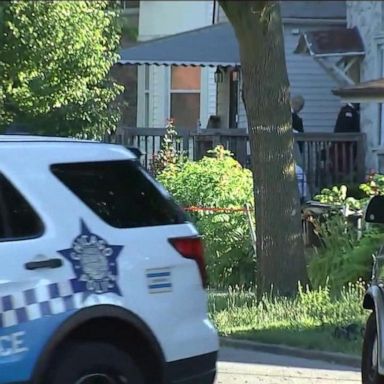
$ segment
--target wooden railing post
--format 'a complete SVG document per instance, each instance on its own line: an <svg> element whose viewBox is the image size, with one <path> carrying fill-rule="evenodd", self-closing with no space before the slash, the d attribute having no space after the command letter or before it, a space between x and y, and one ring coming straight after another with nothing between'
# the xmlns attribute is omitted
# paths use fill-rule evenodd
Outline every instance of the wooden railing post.
<svg viewBox="0 0 384 384"><path fill-rule="evenodd" d="M366 136L365 134L361 134L356 144L357 148L356 150L357 152L356 160L357 162L357 177L360 182L364 181L364 179L366 175L365 158L366 148Z"/></svg>
<svg viewBox="0 0 384 384"><path fill-rule="evenodd" d="M337 183L359 183L364 180L365 172L365 154L366 148L365 135L361 133L319 133L303 133L295 134L295 139L301 151L299 164L305 173L310 191L312 195L318 193L322 188L331 186ZM247 150L249 137L246 129L211 129L191 130L176 128L181 142L179 148L189 155L189 159L197 160L206 155L207 150L211 149L220 144L233 153L238 161L246 167L248 154ZM120 127L115 135L114 142L129 146L137 146L144 154L142 160L145 166L150 166L150 161L160 148L161 140L166 132L166 128L138 128ZM105 139L113 141L112 137Z"/></svg>

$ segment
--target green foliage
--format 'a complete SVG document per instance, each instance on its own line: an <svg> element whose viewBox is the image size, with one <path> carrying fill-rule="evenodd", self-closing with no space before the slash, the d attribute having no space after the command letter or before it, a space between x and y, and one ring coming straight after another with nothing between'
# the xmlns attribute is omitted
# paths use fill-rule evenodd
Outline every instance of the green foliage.
<svg viewBox="0 0 384 384"><path fill-rule="evenodd" d="M377 194L384 194L384 175L378 174L374 174L370 175L366 183L362 184L361 183L360 189L368 196L373 196Z"/></svg>
<svg viewBox="0 0 384 384"><path fill-rule="evenodd" d="M196 162L187 162L178 166L171 164L164 169L158 176L159 181L169 190L180 204L185 207L232 208L243 208L244 204L253 204L252 175L250 170L242 168L238 162L231 157L230 153L220 146L209 152L213 157L205 157L201 160ZM205 241L208 270L211 286L227 286L231 284L248 284L255 281L255 262L247 219L244 212L229 212L198 211L191 214L199 230L203 235Z"/></svg>
<svg viewBox="0 0 384 384"><path fill-rule="evenodd" d="M365 289L363 283L347 284L338 294L334 294L328 286L311 291L308 287L299 287L298 293L294 298L278 297L266 294L258 301L255 290L230 289L226 292L209 292L209 315L221 335L228 335L232 337L245 338L265 342L343 352L359 353L361 346L361 329L368 314L361 306ZM336 332L348 326L355 331L347 335L340 335ZM352 325L358 325L355 329Z"/></svg>
<svg viewBox="0 0 384 384"><path fill-rule="evenodd" d="M318 195L314 196L314 199L322 203L338 206L342 206L347 204L350 209L356 210L363 209L369 198L377 194L384 194L384 175L378 174L371 174L365 183L360 184L359 186L353 185L347 187L346 185L334 186L331 188L325 188Z"/></svg>
<svg viewBox="0 0 384 384"><path fill-rule="evenodd" d="M339 288L360 278L367 282L370 278L372 265L372 256L384 242L384 236L383 229L379 226L363 227L363 233L361 239L357 239L357 232L340 213L340 211L332 210L330 214L325 216L325 223L317 226L317 230L323 242L324 247L316 249L309 262L308 270L311 282L315 287L322 286L328 281L332 287ZM348 196L347 186L336 187L322 190L314 199L340 208L346 206L351 210L363 210L371 196L384 193L384 176L379 174L373 174L368 177L367 181L359 186L360 194L360 200Z"/></svg>
<svg viewBox="0 0 384 384"><path fill-rule="evenodd" d="M335 186L330 189L326 188L322 190L320 194L314 196L314 200L316 200L322 203L331 205L338 206L348 205L349 208L353 210L358 210L362 208L363 201L357 199L348 195L348 190L347 186L343 185L339 187Z"/></svg>
<svg viewBox="0 0 384 384"><path fill-rule="evenodd" d="M119 117L119 108L113 102L122 89L107 77L110 69L116 61L119 38L117 20L117 13L109 9L107 1L24 1L8 1L2 5L3 21L0 25L0 128L4 129L9 123L22 123L32 127L36 133L44 133L99 138L116 127Z"/></svg>
<svg viewBox="0 0 384 384"><path fill-rule="evenodd" d="M320 235L324 243L324 247L317 248L309 261L308 270L311 283L316 287L323 286L328 283L332 287L336 289L340 289L352 281L356 281L361 278L364 281L369 281L372 267L372 256L384 241L384 234L378 227L372 227L368 230L364 231L362 238L358 240L356 230L340 215L335 215L328 218L326 222L320 225Z"/></svg>
<svg viewBox="0 0 384 384"><path fill-rule="evenodd" d="M151 165L151 169L152 173L156 176L162 172L165 168L170 167L176 167L176 168L186 161L186 158L182 152L176 148L176 144L180 144L177 132L174 125L173 119L169 119L166 126L166 133L162 140L161 147L157 154L153 157Z"/></svg>

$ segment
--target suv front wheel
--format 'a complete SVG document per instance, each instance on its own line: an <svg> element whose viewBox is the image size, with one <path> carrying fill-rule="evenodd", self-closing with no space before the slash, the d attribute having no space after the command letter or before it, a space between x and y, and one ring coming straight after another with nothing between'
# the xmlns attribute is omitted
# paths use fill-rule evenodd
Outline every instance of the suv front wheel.
<svg viewBox="0 0 384 384"><path fill-rule="evenodd" d="M372 312L369 317L367 321L365 333L364 337L362 357L362 384L384 384L384 376L379 375L378 370L378 343L377 332L376 317L374 312Z"/></svg>
<svg viewBox="0 0 384 384"><path fill-rule="evenodd" d="M77 343L69 343L63 347L54 360L44 381L45 384L127 384L145 384L142 374L129 355L125 352L110 344L98 342L79 342Z"/></svg>

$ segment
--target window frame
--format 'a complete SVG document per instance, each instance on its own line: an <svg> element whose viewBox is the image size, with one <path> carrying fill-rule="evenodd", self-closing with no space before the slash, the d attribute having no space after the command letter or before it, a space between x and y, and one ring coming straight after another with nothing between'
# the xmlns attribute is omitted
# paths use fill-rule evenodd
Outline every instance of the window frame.
<svg viewBox="0 0 384 384"><path fill-rule="evenodd" d="M112 228L119 230L126 230L155 227L185 224L190 222L189 217L171 195L157 180L153 178L143 166L136 159L116 159L112 160L100 160L58 163L50 164L50 172L64 188L70 192L73 196L81 202L83 206L99 220ZM167 208L172 209L172 216L178 221L174 223L165 222L165 223L152 224L148 223L137 225L117 225L116 222L111 222L111 219L106 217L91 204L87 203L87 199L82 198L82 193L72 185L63 179L56 172L56 168L61 172L67 168L76 167L83 167L91 165L98 167L107 165L111 167L115 165L124 165L125 162L134 168L146 182L150 189L154 190L159 197L159 202L167 206Z"/></svg>
<svg viewBox="0 0 384 384"><path fill-rule="evenodd" d="M199 109L198 120L201 121L201 116L202 96L202 76L203 70L202 72L201 67L195 67L200 69L200 85L199 89L173 89L172 86L172 68L175 67L184 67L182 66L176 65L178 66L170 65L168 74L169 80L168 78L169 85L168 83L169 88L168 97L168 116L172 118L173 118L172 113L172 94L199 94ZM192 127L191 130L195 128L196 127ZM176 124L177 126L177 122L176 120ZM196 120L196 124L197 126L197 122ZM180 128L184 128L186 127L182 127Z"/></svg>
<svg viewBox="0 0 384 384"><path fill-rule="evenodd" d="M40 230L35 235L15 237L12 234L12 229L9 216L10 214L3 193L0 187L0 218L4 227L5 232L9 232L10 236L8 237L0 237L0 243L9 242L24 241L36 239L41 238L45 233L46 229L45 224L40 214L26 197L14 183L4 173L0 171L0 186L1 188L1 178L3 178L20 196L27 204L34 214L39 223Z"/></svg>

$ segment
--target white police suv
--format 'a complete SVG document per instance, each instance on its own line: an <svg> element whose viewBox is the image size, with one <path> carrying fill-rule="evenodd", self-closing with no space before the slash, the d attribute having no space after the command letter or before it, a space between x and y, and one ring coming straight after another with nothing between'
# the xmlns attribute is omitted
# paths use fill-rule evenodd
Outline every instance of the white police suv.
<svg viewBox="0 0 384 384"><path fill-rule="evenodd" d="M140 165L132 152L120 146L68 139L21 136L0 136L0 383L67 384L212 384L214 380L218 343L216 331L207 318L204 263L201 239L182 211Z"/></svg>

